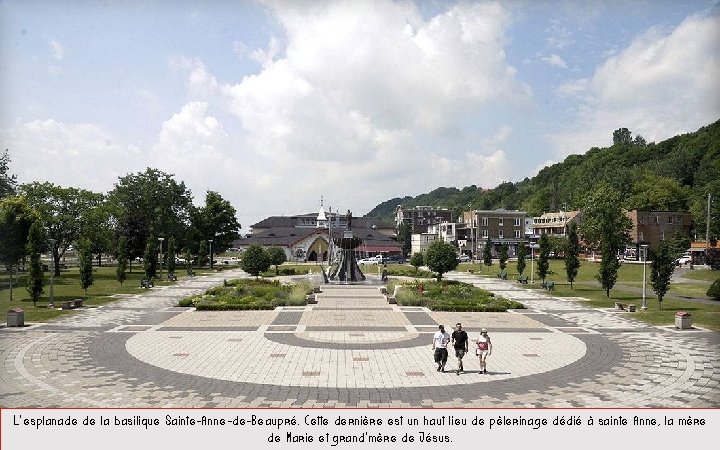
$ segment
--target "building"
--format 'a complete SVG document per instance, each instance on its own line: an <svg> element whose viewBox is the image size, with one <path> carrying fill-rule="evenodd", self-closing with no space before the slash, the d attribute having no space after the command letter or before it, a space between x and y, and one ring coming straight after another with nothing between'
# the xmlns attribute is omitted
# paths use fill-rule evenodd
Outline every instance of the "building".
<svg viewBox="0 0 720 450"><path fill-rule="evenodd" d="M424 253L431 244L435 241L439 239L438 234L432 233L426 232L428 233L413 233L411 237L411 254L413 255L416 253Z"/></svg>
<svg viewBox="0 0 720 450"><path fill-rule="evenodd" d="M540 236L544 234L552 236L567 236L570 225L574 221L579 227L581 215L579 211L560 211L558 212L543 213L540 217L533 217L531 227L532 231L531 234L535 236Z"/></svg>
<svg viewBox="0 0 720 450"><path fill-rule="evenodd" d="M495 258L498 254L503 243L508 245L508 255L513 258L517 253L518 245L525 240L525 227L526 211L498 209L496 210L474 210L463 214L466 225L470 225L470 233L469 240L474 243L478 253L481 254L488 239L491 243L491 253Z"/></svg>
<svg viewBox="0 0 720 450"><path fill-rule="evenodd" d="M652 247L656 247L660 241L673 238L678 232L684 236L689 236L691 225L691 216L689 212L666 211L650 211L633 210L625 212L632 222L632 229L630 232L630 236L632 244L636 249L642 244L648 244Z"/></svg>
<svg viewBox="0 0 720 450"><path fill-rule="evenodd" d="M396 209L396 228L403 224L407 224L411 226L412 234L420 233L424 233L428 232L429 227L440 224L444 222L450 223L454 222L452 213L449 209L427 206L418 206L411 208L404 208L399 204Z"/></svg>
<svg viewBox="0 0 720 450"><path fill-rule="evenodd" d="M300 262L311 261L328 261L334 246L331 242L333 237L340 236L347 227L347 214L339 214L335 212L326 212L322 206L318 212L291 216L271 216L251 226L251 235L233 244L243 252L248 246L255 244L265 247L279 247L284 250L288 261ZM355 236L364 240L358 250L358 258L380 254L391 255L401 254L401 245L391 238L395 233L395 228L391 225L374 218L351 217L352 229Z"/></svg>

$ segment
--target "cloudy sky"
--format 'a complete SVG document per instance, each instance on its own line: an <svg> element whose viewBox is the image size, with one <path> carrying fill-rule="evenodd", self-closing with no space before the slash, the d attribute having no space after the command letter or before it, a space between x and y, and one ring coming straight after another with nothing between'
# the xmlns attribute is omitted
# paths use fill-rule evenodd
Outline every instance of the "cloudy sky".
<svg viewBox="0 0 720 450"><path fill-rule="evenodd" d="M518 181L569 155L611 143L613 130L625 126L651 143L720 120L720 7L717 0L503 1L315 1L145 0L67 1L0 0L0 145L10 150L11 170L21 182L44 181L106 193L121 176L153 166L185 182L201 205L206 190L216 191L235 205L244 230L266 216L316 211L322 194L326 207L362 215L380 202L399 196L416 195L443 186L492 188L504 180Z"/></svg>

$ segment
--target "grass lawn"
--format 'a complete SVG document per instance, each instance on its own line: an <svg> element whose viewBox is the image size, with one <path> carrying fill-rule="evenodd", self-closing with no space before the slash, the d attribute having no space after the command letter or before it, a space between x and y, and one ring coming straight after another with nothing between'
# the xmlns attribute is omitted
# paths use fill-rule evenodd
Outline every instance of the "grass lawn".
<svg viewBox="0 0 720 450"><path fill-rule="evenodd" d="M141 266L133 264L133 273L127 273L127 278L122 286L117 282L115 273L116 267L110 266L94 267L94 284L88 288L87 294L81 289L79 271L77 267L71 267L61 271L60 276L53 279L54 302L55 306L59 307L62 301L82 298L86 307L96 307L110 302L117 299L110 297L115 294L138 294L146 291L140 288L140 281L144 276ZM50 272L46 272L46 281L45 290L35 307L25 287L25 273L15 274L13 282L13 300L10 301L9 272L3 272L0 276L0 311L4 313L13 308L22 308L25 312L25 322L43 322L67 314L72 314L76 311L48 308L50 287ZM181 279L187 275L185 270L176 270L177 278ZM169 285L173 282L155 280L155 286ZM210 272L196 269L196 275Z"/></svg>
<svg viewBox="0 0 720 450"><path fill-rule="evenodd" d="M623 287L638 289L642 288L642 264L621 264L616 287L610 291L609 299L594 277L598 269L598 263L583 261L572 290L566 280L563 260L552 260L550 264L552 274L546 278L555 281L555 289L551 295L567 297L581 297L587 299L586 305L599 308L613 308L616 300L625 303L635 304L638 308L638 312L632 313L632 317L654 325L673 325L675 312L680 310L690 312L693 316L693 323L720 332L720 301L715 305L680 300L664 299L661 310L651 286L648 267L646 291L648 310L643 312L639 308L642 303L642 295L640 291L623 290ZM675 283L670 286L669 293L691 297L706 298L705 294L711 283L719 273L707 270L686 271L692 274L696 280L707 281L703 283ZM515 263L508 266L508 279L517 278ZM530 289L540 289L539 280L536 279L536 285L526 286Z"/></svg>

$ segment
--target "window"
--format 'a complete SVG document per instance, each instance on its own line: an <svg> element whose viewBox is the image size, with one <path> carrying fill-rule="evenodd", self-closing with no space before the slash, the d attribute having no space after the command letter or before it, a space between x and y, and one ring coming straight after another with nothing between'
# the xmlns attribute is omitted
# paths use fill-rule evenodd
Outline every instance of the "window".
<svg viewBox="0 0 720 450"><path fill-rule="evenodd" d="M671 224L673 223L673 218L672 216L668 216L668 223Z"/></svg>
<svg viewBox="0 0 720 450"><path fill-rule="evenodd" d="M482 225L484 226L488 226L488 218L486 217L482 217Z"/></svg>
<svg viewBox="0 0 720 450"><path fill-rule="evenodd" d="M488 231L487 229L483 229L482 232L482 237L488 237Z"/></svg>
<svg viewBox="0 0 720 450"><path fill-rule="evenodd" d="M503 239L504 237L504 232L501 228L498 232L498 238Z"/></svg>
<svg viewBox="0 0 720 450"><path fill-rule="evenodd" d="M502 217L498 219L498 225L502 227L503 225L504 227L504 220Z"/></svg>
<svg viewBox="0 0 720 450"><path fill-rule="evenodd" d="M639 223L641 224L645 224L645 216L641 216L639 219Z"/></svg>
<svg viewBox="0 0 720 450"><path fill-rule="evenodd" d="M655 224L659 224L659 216L655 216Z"/></svg>
<svg viewBox="0 0 720 450"><path fill-rule="evenodd" d="M515 218L514 222L514 226L518 227L519 226L521 225L521 219L519 218Z"/></svg>
<svg viewBox="0 0 720 450"><path fill-rule="evenodd" d="M514 233L514 237L516 238L520 238L520 230L515 230Z"/></svg>
<svg viewBox="0 0 720 450"><path fill-rule="evenodd" d="M639 232L638 236L638 240L639 242L643 242L644 240L644 234L643 232Z"/></svg>

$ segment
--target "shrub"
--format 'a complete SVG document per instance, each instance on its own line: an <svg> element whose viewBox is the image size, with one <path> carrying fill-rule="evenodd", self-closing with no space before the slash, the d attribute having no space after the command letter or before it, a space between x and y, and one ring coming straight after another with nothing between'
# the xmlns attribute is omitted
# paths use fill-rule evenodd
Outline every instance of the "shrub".
<svg viewBox="0 0 720 450"><path fill-rule="evenodd" d="M718 279L714 281L708 290L706 295L716 300L720 300L720 278L718 278Z"/></svg>

